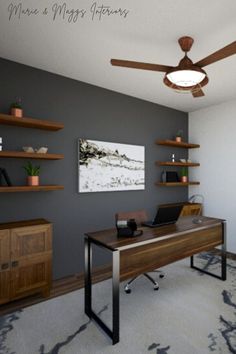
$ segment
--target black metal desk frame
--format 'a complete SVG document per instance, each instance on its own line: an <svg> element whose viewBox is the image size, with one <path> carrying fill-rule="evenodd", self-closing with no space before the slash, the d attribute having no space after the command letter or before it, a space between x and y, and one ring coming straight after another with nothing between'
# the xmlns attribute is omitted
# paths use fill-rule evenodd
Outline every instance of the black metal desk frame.
<svg viewBox="0 0 236 354"><path fill-rule="evenodd" d="M221 280L225 281L227 277L227 266L226 262L227 254L226 233L226 222L224 221L222 221L222 231L223 243L221 246L221 250L220 254L221 258L221 276L218 275L205 270L195 266L194 263L194 256L191 256L190 259L190 264L191 268L192 268L199 271L203 273L211 276Z"/></svg>
<svg viewBox="0 0 236 354"><path fill-rule="evenodd" d="M95 320L100 327L105 331L108 336L112 339L113 345L119 342L119 297L120 273L120 254L119 250L114 250L103 245L102 247L112 252L112 326L112 330L102 321L92 309L92 279L91 275L92 267L92 243L96 244L96 245L101 247L101 244L92 240L87 237L86 236L84 240L85 244L85 312L89 318Z"/></svg>
<svg viewBox="0 0 236 354"><path fill-rule="evenodd" d="M112 340L113 345L119 342L120 328L119 324L120 322L119 316L120 298L119 290L120 282L120 251L115 249L115 250L90 238L85 235L84 241L85 251L85 312L89 318L94 320L104 331ZM107 250L112 252L112 330L106 325L92 309L92 243ZM222 233L223 243L221 247L221 277L215 274L194 266L194 256L190 256L190 264L191 268L195 269L209 275L224 281L226 278L226 222L222 220ZM132 247L136 247L145 243L145 242L134 243Z"/></svg>

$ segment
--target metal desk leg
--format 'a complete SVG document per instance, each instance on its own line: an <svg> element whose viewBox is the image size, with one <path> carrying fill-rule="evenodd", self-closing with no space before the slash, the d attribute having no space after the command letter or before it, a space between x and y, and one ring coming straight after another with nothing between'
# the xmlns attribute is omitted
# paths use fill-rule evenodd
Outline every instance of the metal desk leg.
<svg viewBox="0 0 236 354"><path fill-rule="evenodd" d="M112 325L113 327L111 332L111 330L92 309L92 281L91 277L92 267L92 243L97 244L86 237L84 241L85 243L85 312L89 318L93 319L107 334L112 340L113 345L119 342L119 301L120 269L120 255L119 251L112 251Z"/></svg>
<svg viewBox="0 0 236 354"><path fill-rule="evenodd" d="M219 279L225 281L227 278L227 264L226 262L227 250L226 246L227 244L226 240L227 236L226 231L226 223L224 220L222 223L222 234L223 242L221 248L221 276L219 276L213 273L207 271L198 267L194 266L194 256L191 256L190 260L190 264L191 268L195 269L201 272Z"/></svg>
<svg viewBox="0 0 236 354"><path fill-rule="evenodd" d="M226 234L227 236L227 228L226 221L223 221L222 224L223 241L222 250L222 280L224 280L224 282L227 278L227 242L226 244L227 239Z"/></svg>
<svg viewBox="0 0 236 354"><path fill-rule="evenodd" d="M91 278L92 258L92 249L90 240L87 238L84 239L85 253L85 300L85 312L88 316L90 319L92 316L92 286L91 282L92 282Z"/></svg>
<svg viewBox="0 0 236 354"><path fill-rule="evenodd" d="M113 261L112 270L112 290L113 310L112 308L113 316L112 322L113 324L113 336L112 334L113 345L119 342L119 300L120 292L119 294L120 276L120 256L119 251L114 251L113 254L113 258L112 263Z"/></svg>

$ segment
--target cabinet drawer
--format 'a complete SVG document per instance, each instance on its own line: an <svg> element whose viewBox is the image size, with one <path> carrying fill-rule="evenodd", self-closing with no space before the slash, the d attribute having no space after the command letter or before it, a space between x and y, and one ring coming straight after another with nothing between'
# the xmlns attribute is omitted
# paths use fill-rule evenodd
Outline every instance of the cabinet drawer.
<svg viewBox="0 0 236 354"><path fill-rule="evenodd" d="M11 242L12 256L11 254L13 260L43 253L52 250L52 244L51 225L49 224L47 225L42 225L17 228L11 230Z"/></svg>

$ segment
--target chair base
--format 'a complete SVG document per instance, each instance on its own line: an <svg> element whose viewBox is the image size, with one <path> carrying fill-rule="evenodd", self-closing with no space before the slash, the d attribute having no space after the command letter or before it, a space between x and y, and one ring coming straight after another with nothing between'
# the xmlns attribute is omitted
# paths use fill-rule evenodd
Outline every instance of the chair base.
<svg viewBox="0 0 236 354"><path fill-rule="evenodd" d="M142 275L143 275L150 281L154 284L154 290L158 290L159 289L159 285L157 281L153 280L155 279L153 278L147 273L143 273ZM124 286L124 291L128 294L130 294L132 290L131 291L130 285L139 277L141 276L137 276L133 278ZM154 270L153 272L160 273L159 276L159 278L163 278L165 276L164 273L158 270Z"/></svg>

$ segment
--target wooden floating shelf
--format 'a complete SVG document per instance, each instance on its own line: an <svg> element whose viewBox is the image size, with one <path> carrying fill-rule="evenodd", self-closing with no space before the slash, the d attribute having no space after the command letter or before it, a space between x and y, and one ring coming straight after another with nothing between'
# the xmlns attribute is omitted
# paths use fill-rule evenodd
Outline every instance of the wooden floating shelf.
<svg viewBox="0 0 236 354"><path fill-rule="evenodd" d="M0 186L0 193L9 192L33 192L48 191L63 190L64 188L64 186L60 185L42 185L38 186Z"/></svg>
<svg viewBox="0 0 236 354"><path fill-rule="evenodd" d="M157 182L156 185L161 186L171 187L182 186L197 185L201 184L199 183L201 182L185 182L187 183L181 182L167 182L165 183L161 182Z"/></svg>
<svg viewBox="0 0 236 354"><path fill-rule="evenodd" d="M200 166L200 163L186 162L187 163L177 162L166 162L156 161L156 164L160 166L180 166L184 167L182 166L191 167L196 167Z"/></svg>
<svg viewBox="0 0 236 354"><path fill-rule="evenodd" d="M3 114L1 112L0 117L0 124L7 125L22 127L29 128L41 129L43 130L56 131L64 128L64 124L52 121L42 120L31 118L21 117L23 118L18 118L11 115Z"/></svg>
<svg viewBox="0 0 236 354"><path fill-rule="evenodd" d="M45 153L47 154L37 153L30 153L19 151L0 151L0 158L24 158L37 159L52 160L56 160L63 159L64 157L64 155L60 154L51 154Z"/></svg>
<svg viewBox="0 0 236 354"><path fill-rule="evenodd" d="M186 148L198 148L201 146L198 144L194 144L183 142L177 142L174 140L160 140L156 141L156 143L157 145L161 145L173 147Z"/></svg>

